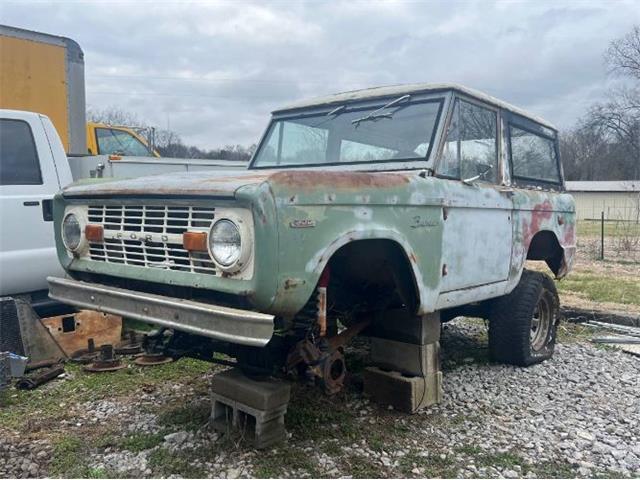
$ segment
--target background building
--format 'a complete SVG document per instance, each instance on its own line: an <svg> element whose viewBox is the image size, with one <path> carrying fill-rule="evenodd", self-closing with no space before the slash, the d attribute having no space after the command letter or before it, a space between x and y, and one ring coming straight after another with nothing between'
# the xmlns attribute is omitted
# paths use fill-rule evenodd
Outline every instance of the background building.
<svg viewBox="0 0 640 480"><path fill-rule="evenodd" d="M629 181L566 181L566 190L575 197L578 220L593 219L599 219L603 211L606 220L621 220L638 222L640 218L640 180L633 180Z"/></svg>

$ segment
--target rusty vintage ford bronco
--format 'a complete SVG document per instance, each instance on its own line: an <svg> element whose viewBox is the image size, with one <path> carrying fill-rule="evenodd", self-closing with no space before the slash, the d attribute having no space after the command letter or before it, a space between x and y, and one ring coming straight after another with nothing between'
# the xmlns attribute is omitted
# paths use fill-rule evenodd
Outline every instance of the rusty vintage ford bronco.
<svg viewBox="0 0 640 480"><path fill-rule="evenodd" d="M339 389L344 375L343 345L359 333L391 331L407 319L438 317L438 324L464 314L489 320L489 349L492 360L527 366L553 355L559 302L553 281L545 274L524 269L526 260L544 260L557 279L569 273L576 247L574 201L564 190L556 129L547 122L499 100L461 86L420 84L385 87L349 92L302 102L276 111L246 171L174 174L69 186L56 197L54 209L58 256L69 277L49 279L51 297L78 307L96 309L155 324L173 333L163 351L211 359L216 351L229 354L247 371L296 372L317 379L330 393Z"/></svg>

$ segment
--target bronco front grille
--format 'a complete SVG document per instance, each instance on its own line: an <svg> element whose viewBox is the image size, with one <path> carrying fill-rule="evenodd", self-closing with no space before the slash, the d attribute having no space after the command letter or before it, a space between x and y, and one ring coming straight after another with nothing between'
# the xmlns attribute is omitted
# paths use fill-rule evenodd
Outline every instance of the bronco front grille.
<svg viewBox="0 0 640 480"><path fill-rule="evenodd" d="M187 206L121 205L99 205L93 204L88 207L88 223L102 225L104 229L104 239L102 243L90 242L88 256L90 260L195 273L202 273L216 275L215 265L207 252L189 251L183 248L182 234L188 231L209 231L215 216L215 208L210 208Z"/></svg>

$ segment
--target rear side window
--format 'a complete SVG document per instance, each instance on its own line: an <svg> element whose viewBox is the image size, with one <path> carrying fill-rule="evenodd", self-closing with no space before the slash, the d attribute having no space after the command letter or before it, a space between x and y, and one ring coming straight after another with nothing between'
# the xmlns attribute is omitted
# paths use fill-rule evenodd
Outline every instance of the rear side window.
<svg viewBox="0 0 640 480"><path fill-rule="evenodd" d="M0 185L38 185L43 183L35 144L31 129L27 122L21 120L7 119L0 119Z"/></svg>
<svg viewBox="0 0 640 480"><path fill-rule="evenodd" d="M512 126L510 126L511 164L512 162L513 177L536 182L560 183L560 177L554 140L529 131Z"/></svg>

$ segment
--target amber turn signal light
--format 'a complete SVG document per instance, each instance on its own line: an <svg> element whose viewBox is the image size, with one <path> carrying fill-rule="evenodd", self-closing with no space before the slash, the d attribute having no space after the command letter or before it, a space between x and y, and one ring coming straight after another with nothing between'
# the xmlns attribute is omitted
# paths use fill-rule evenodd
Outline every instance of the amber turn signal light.
<svg viewBox="0 0 640 480"><path fill-rule="evenodd" d="M95 242L103 242L104 236L104 230L102 225L87 224L85 228L85 237L88 241Z"/></svg>
<svg viewBox="0 0 640 480"><path fill-rule="evenodd" d="M207 233L203 232L185 232L183 235L183 246L186 250L191 251L208 251L207 242Z"/></svg>

